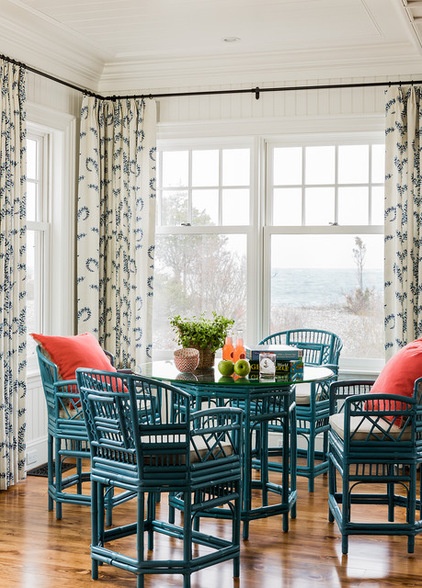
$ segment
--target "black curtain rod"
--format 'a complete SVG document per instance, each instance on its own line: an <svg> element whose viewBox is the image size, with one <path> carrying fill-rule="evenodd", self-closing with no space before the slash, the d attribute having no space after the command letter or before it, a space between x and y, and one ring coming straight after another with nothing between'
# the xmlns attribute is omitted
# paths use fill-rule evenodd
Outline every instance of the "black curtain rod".
<svg viewBox="0 0 422 588"><path fill-rule="evenodd" d="M412 80L407 81L365 82L361 82L340 84L323 84L300 86L287 86L267 88L254 87L256 88L199 91L179 92L155 94L125 95L104 96L66 81L5 56L0 54L0 58L4 60L24 68L29 71L75 90L84 94L103 100L134 99L177 97L216 95L239 94L253 93L258 101L261 94L267 92L280 92L310 90L339 89L343 89L363 87L375 87L397 85L405 85L422 84L422 81Z"/></svg>

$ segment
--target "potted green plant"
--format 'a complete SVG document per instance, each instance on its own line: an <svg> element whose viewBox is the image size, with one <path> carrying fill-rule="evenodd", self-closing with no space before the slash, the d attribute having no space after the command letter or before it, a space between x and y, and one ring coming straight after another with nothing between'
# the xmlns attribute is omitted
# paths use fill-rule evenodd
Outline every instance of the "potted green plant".
<svg viewBox="0 0 422 588"><path fill-rule="evenodd" d="M211 318L206 318L203 313L198 317L194 316L190 318L184 317L177 315L170 319L170 324L176 335L177 342L184 348L195 348L199 350L200 354L198 369L205 369L213 366L216 351L224 345L225 339L228 331L234 324L234 320L228 318L213 312Z"/></svg>

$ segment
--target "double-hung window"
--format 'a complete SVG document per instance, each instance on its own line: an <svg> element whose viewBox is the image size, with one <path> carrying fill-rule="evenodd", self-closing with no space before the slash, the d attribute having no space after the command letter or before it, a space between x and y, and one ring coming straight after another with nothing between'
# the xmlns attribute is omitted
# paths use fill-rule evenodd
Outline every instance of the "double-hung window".
<svg viewBox="0 0 422 588"><path fill-rule="evenodd" d="M341 337L344 344L342 355L343 365L359 370L365 370L383 357L383 250L384 146L379 140L354 142L343 139L337 142L284 144L276 141L267 143L267 202L264 246L267 272L264 281L269 290L265 298L266 331L273 332L278 330L307 327L333 331Z"/></svg>
<svg viewBox="0 0 422 588"><path fill-rule="evenodd" d="M253 279L247 259L252 242L253 219L256 213L253 199L254 177L251 142L233 142L225 144L221 143L186 147L182 146L159 150L158 171L158 197L154 289L154 353L156 357L175 348L174 336L169 327L169 318L174 315L191 316L209 315L213 311L235 319L237 329L245 329L248 306L248 281Z"/></svg>
<svg viewBox="0 0 422 588"><path fill-rule="evenodd" d="M343 367L362 371L379 369L383 356L383 244L384 148L382 136L354 136L350 133L342 136L293 139L251 139L249 144L228 144L226 138L197 146L159 145L157 239L154 308L154 353L175 349L174 338L168 326L169 317L175 314L190 315L217 311L235 319L235 329L243 329L246 343L255 343L265 335L285 329L308 327L335 331L343 340L344 346L341 359Z"/></svg>
<svg viewBox="0 0 422 588"><path fill-rule="evenodd" d="M47 272L48 265L47 261L49 244L48 201L48 186L47 177L48 155L48 135L41 132L29 131L27 138L27 274L26 278L27 290L27 324L28 372L31 373L37 370L37 364L35 354L35 343L29 333L34 332L40 332L44 327L45 317L44 315L48 293Z"/></svg>
<svg viewBox="0 0 422 588"><path fill-rule="evenodd" d="M34 332L41 332L49 334L72 334L74 330L74 269L73 265L74 255L73 237L74 233L75 205L74 195L75 177L74 148L75 126L74 118L43 109L38 109L32 105L28 110L27 160L27 324L28 374L36 376L39 372L35 352L35 344L29 333Z"/></svg>

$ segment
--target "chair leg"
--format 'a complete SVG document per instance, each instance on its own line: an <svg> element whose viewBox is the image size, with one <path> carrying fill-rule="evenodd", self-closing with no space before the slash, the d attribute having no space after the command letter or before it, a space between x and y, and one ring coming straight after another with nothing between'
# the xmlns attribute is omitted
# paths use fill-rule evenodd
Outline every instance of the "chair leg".
<svg viewBox="0 0 422 588"><path fill-rule="evenodd" d="M91 542L93 546L98 545L99 541L99 528L98 509L99 493L102 489L98 483L92 480L91 487ZM99 563L97 559L91 558L91 576L93 580L98 580L98 567Z"/></svg>
<svg viewBox="0 0 422 588"><path fill-rule="evenodd" d="M145 529L144 525L145 517L145 498L147 502L148 532L148 546L153 544L153 532L151 528L150 519L151 512L155 510L155 506L151 505L151 501L155 500L154 493L149 493L146 498L145 493L142 492L137 495L137 522L136 539L137 559L138 565L142 566L144 561L145 543ZM142 573L137 575L137 588L144 588L144 574Z"/></svg>
<svg viewBox="0 0 422 588"><path fill-rule="evenodd" d="M315 432L311 426L308 438L308 452L307 456L308 476L308 492L313 493L314 491L315 466Z"/></svg>
<svg viewBox="0 0 422 588"><path fill-rule="evenodd" d="M175 522L175 508L171 505L169 505L168 518L170 524L174 524Z"/></svg>
<svg viewBox="0 0 422 588"><path fill-rule="evenodd" d="M48 510L51 511L54 509L54 501L49 490L53 487L54 481L54 441L52 436L48 435L48 445L47 449L48 453L47 463L48 473Z"/></svg>
<svg viewBox="0 0 422 588"><path fill-rule="evenodd" d="M76 468L78 481L77 482L77 492L78 494L82 494L82 459L78 457L77 459L76 457ZM81 444L78 442L76 442L77 448L79 451L81 448Z"/></svg>
<svg viewBox="0 0 422 588"><path fill-rule="evenodd" d="M395 514L394 509L395 505L394 504L394 483L392 482L387 483L388 506L388 521L390 522L394 522L394 518Z"/></svg>
<svg viewBox="0 0 422 588"><path fill-rule="evenodd" d="M192 496L190 492L184 492L183 495L184 506L183 537L183 554L185 567L190 562L192 562L193 555L192 550L192 513L191 504ZM183 574L183 588L191 588L191 582L190 571Z"/></svg>
<svg viewBox="0 0 422 588"><path fill-rule="evenodd" d="M240 546L240 530L241 508L241 502L240 493L241 495L240 480L239 482L239 495L236 499L233 507L232 528L232 540L234 545ZM239 555L233 559L233 577L237 579L240 575L240 550Z"/></svg>
<svg viewBox="0 0 422 588"><path fill-rule="evenodd" d="M329 460L328 469L328 493L329 497L335 498L336 490L336 469L333 464L331 460ZM328 513L328 519L330 523L333 523L335 519L333 514L332 509L329 502Z"/></svg>
<svg viewBox="0 0 422 588"><path fill-rule="evenodd" d="M62 468L60 452L61 446L61 440L57 438L55 440L55 476L54 485L56 497L56 519L61 521L62 517L62 504L60 500L57 500L57 496L62 490Z"/></svg>
<svg viewBox="0 0 422 588"><path fill-rule="evenodd" d="M351 517L351 497L349 489L349 482L348 477L345 472L343 475L342 492L342 506L341 523L342 545L342 553L347 556L348 550L348 534L345 533L345 528L348 523L350 523Z"/></svg>
<svg viewBox="0 0 422 588"><path fill-rule="evenodd" d="M148 549L152 551L154 548L154 535L152 527L152 522L155 518L156 514L156 494L151 492L147 496L147 518L148 540ZM142 500L145 500L145 497L142 497Z"/></svg>
<svg viewBox="0 0 422 588"><path fill-rule="evenodd" d="M347 555L348 553L348 535L343 533L342 538L342 553L343 555Z"/></svg>
<svg viewBox="0 0 422 588"><path fill-rule="evenodd" d="M114 487L109 487L106 492L105 508L106 516L106 526L110 528L112 524L113 508Z"/></svg>
<svg viewBox="0 0 422 588"><path fill-rule="evenodd" d="M259 456L261 467L260 475L261 477L262 504L267 507L268 503L268 489L269 477L268 456L269 452L268 443L268 423L263 421L257 429L256 436L260 439L259 444L260 450Z"/></svg>

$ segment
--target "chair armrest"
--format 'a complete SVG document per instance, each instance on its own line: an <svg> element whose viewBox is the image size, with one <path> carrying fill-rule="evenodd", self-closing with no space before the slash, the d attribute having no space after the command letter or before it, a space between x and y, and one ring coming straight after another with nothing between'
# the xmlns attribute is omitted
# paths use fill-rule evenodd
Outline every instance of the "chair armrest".
<svg viewBox="0 0 422 588"><path fill-rule="evenodd" d="M58 380L53 383L54 392L56 397L65 398L71 398L71 399L75 398L79 399L80 396L76 380Z"/></svg>

